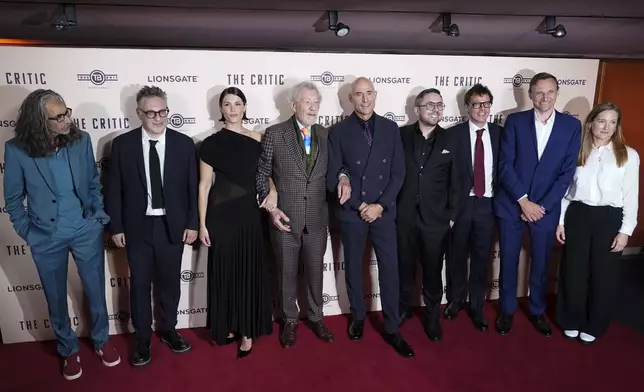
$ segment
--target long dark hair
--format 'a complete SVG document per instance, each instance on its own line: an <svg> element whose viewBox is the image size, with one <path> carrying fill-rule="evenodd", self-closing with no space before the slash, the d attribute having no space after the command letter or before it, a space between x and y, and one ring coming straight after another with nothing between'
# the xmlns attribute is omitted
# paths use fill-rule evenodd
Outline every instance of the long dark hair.
<svg viewBox="0 0 644 392"><path fill-rule="evenodd" d="M55 135L49 130L48 121L48 115L46 109L46 103L53 99L57 101L64 102L63 98L57 93L51 90L39 89L30 93L23 102L20 108L14 132L17 140L25 149L30 157L44 157L56 151L56 147L67 145L81 139L81 130L72 122L69 134L64 135L60 134Z"/></svg>
<svg viewBox="0 0 644 392"><path fill-rule="evenodd" d="M247 100L243 92L239 88L235 87L229 87L224 89L220 95L219 100L219 107L221 108L222 103L225 96L231 94L239 97L242 101L245 106L247 104ZM248 120L246 113L246 109L243 114L242 120ZM219 121L222 122L226 122L222 111L222 115Z"/></svg>

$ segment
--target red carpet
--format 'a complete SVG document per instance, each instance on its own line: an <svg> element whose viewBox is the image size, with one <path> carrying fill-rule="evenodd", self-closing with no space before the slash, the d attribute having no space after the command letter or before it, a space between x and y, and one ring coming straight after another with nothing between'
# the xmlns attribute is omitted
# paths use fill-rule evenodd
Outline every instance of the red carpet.
<svg viewBox="0 0 644 392"><path fill-rule="evenodd" d="M214 347L204 340L205 329L183 330L183 335L192 343L193 351L186 354L175 354L154 339L152 349L152 363L145 368L133 369L128 363L131 335L112 337L125 362L114 368L106 368L90 350L86 340L82 348L83 376L74 382L62 379L53 341L7 345L0 345L0 391L90 391L94 392L135 391L282 391L287 390L332 392L350 390L365 391L481 392L518 391L522 392L579 391L635 391L641 388L641 373L644 368L644 337L619 324L613 324L607 335L590 346L565 340L557 329L551 338L541 337L532 327L522 313L516 313L514 328L509 336L502 337L492 330L482 333L475 330L463 311L455 322L443 321L444 341L436 343L430 342L424 333L418 317L408 321L401 331L416 350L416 359L401 359L380 337L369 322L365 329L365 338L359 342L349 342L345 332L347 319L343 316L327 317L327 322L337 339L331 345L320 342L300 323L297 344L289 351L280 347L276 333L256 342L252 354L242 360L235 359L236 346ZM486 315L492 325L494 310L488 305Z"/></svg>

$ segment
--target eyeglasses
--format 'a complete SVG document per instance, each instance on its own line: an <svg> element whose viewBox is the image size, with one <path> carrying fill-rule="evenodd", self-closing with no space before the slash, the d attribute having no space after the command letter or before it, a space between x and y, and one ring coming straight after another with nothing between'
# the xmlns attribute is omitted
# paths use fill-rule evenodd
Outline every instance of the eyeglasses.
<svg viewBox="0 0 644 392"><path fill-rule="evenodd" d="M72 109L67 107L65 113L62 113L52 117L48 117L49 120L55 121L59 123L61 123L67 118L71 117L72 113Z"/></svg>
<svg viewBox="0 0 644 392"><path fill-rule="evenodd" d="M488 101L484 101L486 102L475 102L471 103L472 108L477 109L478 109L482 106L486 108L490 108L492 105L492 103Z"/></svg>
<svg viewBox="0 0 644 392"><path fill-rule="evenodd" d="M157 114L162 118L166 118L167 117L169 113L169 109L167 108L158 111L148 110L150 111L145 111L139 108L138 109L138 110L145 114L147 118L151 119L155 118Z"/></svg>
<svg viewBox="0 0 644 392"><path fill-rule="evenodd" d="M431 102L426 103L428 104L421 105L417 105L417 107L423 107L430 111L435 109L442 110L446 107L445 106L444 103L438 102L439 103Z"/></svg>

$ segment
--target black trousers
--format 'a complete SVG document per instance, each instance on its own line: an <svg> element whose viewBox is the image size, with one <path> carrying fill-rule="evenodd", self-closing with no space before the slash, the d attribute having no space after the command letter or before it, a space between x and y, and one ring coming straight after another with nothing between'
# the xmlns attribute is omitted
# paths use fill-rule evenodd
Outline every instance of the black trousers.
<svg viewBox="0 0 644 392"><path fill-rule="evenodd" d="M469 197L465 201L461 215L455 223L450 236L450 249L447 256L447 297L450 302L465 301L469 292L470 310L481 313L488 284L488 273L494 237L495 220L491 198L483 198ZM468 289L468 256L470 259L469 268L469 291Z"/></svg>
<svg viewBox="0 0 644 392"><path fill-rule="evenodd" d="M416 284L416 264L419 254L422 271L422 293L425 306L425 323L436 322L440 315L440 308L443 292L442 270L444 262L443 258L445 241L449 230L449 222L430 226L424 225L417 222L411 224L404 222L397 222L397 228L400 293L400 312L405 311L415 303L412 298Z"/></svg>
<svg viewBox="0 0 644 392"><path fill-rule="evenodd" d="M558 285L557 316L560 327L566 330L576 330L598 337L606 331L610 323L616 303L616 294L619 284L621 252L610 252L611 246L621 226L622 220L622 209L608 206L589 206L579 202L572 202L567 209L564 223L566 236L563 261L560 266L560 275Z"/></svg>
<svg viewBox="0 0 644 392"><path fill-rule="evenodd" d="M175 329L177 322L177 313L181 290L180 286L181 266L184 243L172 244L169 239L167 224L165 217L147 216L145 220L145 231L144 240L133 243L127 242L127 254L130 270L131 280L130 299L133 324L137 340L150 340L152 333L151 285L154 280L155 292L159 300L160 316L159 331L163 333Z"/></svg>

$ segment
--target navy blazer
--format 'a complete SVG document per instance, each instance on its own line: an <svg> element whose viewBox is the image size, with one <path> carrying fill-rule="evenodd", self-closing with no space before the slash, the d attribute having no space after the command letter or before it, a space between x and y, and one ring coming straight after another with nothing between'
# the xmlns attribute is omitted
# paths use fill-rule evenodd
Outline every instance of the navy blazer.
<svg viewBox="0 0 644 392"><path fill-rule="evenodd" d="M501 137L499 160L499 174L500 186L494 202L495 212L498 217L509 220L520 220L521 210L517 201L526 193L529 200L544 207L547 214L539 221L547 225L555 225L559 218L561 202L573 178L577 165L577 159L581 141L581 122L574 117L555 111L553 129L541 158L538 157L534 109L515 113L507 117Z"/></svg>
<svg viewBox="0 0 644 392"><path fill-rule="evenodd" d="M370 149L365 138L363 129L355 113L335 125L330 129L328 145L327 189L337 196L338 177L341 170L349 175L352 190L350 199L339 207L338 219L345 221L362 221L359 212L359 208L362 203L371 204L378 203L383 206L384 211L381 219L393 220L396 216L396 199L405 178L405 166L404 153L399 129L396 123L375 113L372 145Z"/></svg>
<svg viewBox="0 0 644 392"><path fill-rule="evenodd" d="M54 233L56 226L56 219L58 211L54 176L45 157L30 157L24 147L13 137L5 143L5 169L3 182L6 210L17 234L30 246L50 237ZM69 161L75 189L80 200L83 211L83 217L87 219L95 219L105 225L109 222L109 218L104 211L101 182L97 171L94 153L90 136L86 131L81 131L81 139L67 146ZM23 204L25 196L27 200L26 210Z"/></svg>
<svg viewBox="0 0 644 392"><path fill-rule="evenodd" d="M145 172L142 139L142 129L139 127L116 137L112 143L106 191L106 210L111 219L108 229L112 234L124 233L127 241L141 239L148 202L147 180ZM198 189L196 149L192 138L167 127L166 132L166 145L163 175L163 192L167 221L171 243L180 243L183 239L183 234L186 229L198 230Z"/></svg>

